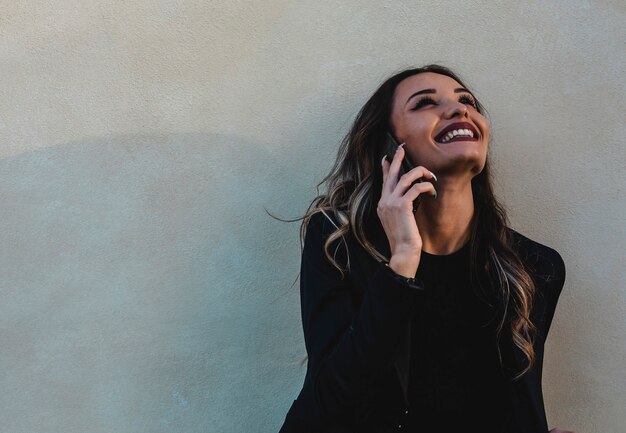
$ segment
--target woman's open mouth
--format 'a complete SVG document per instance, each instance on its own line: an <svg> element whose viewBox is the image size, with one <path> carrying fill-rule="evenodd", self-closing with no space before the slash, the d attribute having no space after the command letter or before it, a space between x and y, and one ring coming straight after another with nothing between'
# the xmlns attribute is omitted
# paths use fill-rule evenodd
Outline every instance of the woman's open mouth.
<svg viewBox="0 0 626 433"><path fill-rule="evenodd" d="M438 143L445 143L457 141L478 141L478 139L474 137L472 133L471 132L468 134L464 133L460 133L456 135L449 136L449 135L444 136L444 138Z"/></svg>
<svg viewBox="0 0 626 433"><path fill-rule="evenodd" d="M478 141L478 133L475 127L471 124L467 122L458 122L447 126L435 137L435 141L442 143L446 143L454 141Z"/></svg>

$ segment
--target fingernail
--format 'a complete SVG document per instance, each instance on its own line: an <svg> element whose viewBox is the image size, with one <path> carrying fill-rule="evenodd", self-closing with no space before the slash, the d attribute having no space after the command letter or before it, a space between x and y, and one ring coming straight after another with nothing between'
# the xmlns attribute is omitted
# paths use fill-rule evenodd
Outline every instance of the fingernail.
<svg viewBox="0 0 626 433"><path fill-rule="evenodd" d="M404 142L400 144L399 147L401 147L405 145L407 143Z"/></svg>
<svg viewBox="0 0 626 433"><path fill-rule="evenodd" d="M435 180L436 181L438 182L437 178L434 173L430 172L430 173Z"/></svg>
<svg viewBox="0 0 626 433"><path fill-rule="evenodd" d="M381 161L381 165L385 166L384 165L384 163L386 156L383 156L382 160Z"/></svg>
<svg viewBox="0 0 626 433"><path fill-rule="evenodd" d="M437 200L437 198L438 194L436 188L435 191L434 199Z"/></svg>

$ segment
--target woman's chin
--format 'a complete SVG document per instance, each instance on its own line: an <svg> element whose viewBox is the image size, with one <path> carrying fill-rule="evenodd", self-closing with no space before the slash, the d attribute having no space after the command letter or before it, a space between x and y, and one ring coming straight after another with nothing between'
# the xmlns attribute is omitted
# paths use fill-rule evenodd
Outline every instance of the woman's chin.
<svg viewBox="0 0 626 433"><path fill-rule="evenodd" d="M465 150L446 155L444 158L438 158L437 161L432 163L432 167L427 166L428 169L432 171L437 175L441 174L444 175L460 175L469 173L473 176L481 172L486 163L486 155L483 153L469 150Z"/></svg>

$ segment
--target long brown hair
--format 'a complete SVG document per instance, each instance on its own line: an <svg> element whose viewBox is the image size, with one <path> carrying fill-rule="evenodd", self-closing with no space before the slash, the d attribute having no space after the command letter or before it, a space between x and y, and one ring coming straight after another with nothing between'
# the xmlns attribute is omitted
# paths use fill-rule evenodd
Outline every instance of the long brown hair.
<svg viewBox="0 0 626 433"><path fill-rule="evenodd" d="M392 99L397 85L406 78L419 73L430 72L449 76L468 89L459 77L448 68L437 64L432 64L417 68L407 69L388 78L374 93L360 110L350 130L340 143L335 162L329 173L317 186L317 194L302 217L287 221L303 220L300 229L300 242L302 247L310 218L317 212L331 213L338 221L337 228L326 241L324 247L326 258L344 275L345 270L334 259L329 252L330 245L336 240L344 238L350 232L368 253L379 260L386 259L366 238L363 228L365 216L375 209L381 196L382 174L380 163L385 151L385 132L390 126ZM470 256L471 279L480 286L479 274L486 275L491 290L496 292L499 303L501 320L497 328L498 340L505 324L509 324L513 342L523 353L527 361L527 366L512 379L517 380L533 367L535 360L533 345L537 329L531 320L531 312L535 291L534 283L524 264L513 249L512 240L507 230L508 218L505 210L496 199L492 185L489 151L484 169L471 180L474 204L474 214L471 221ZM483 115L487 111L476 98L477 111ZM325 185L326 193L320 194L321 185Z"/></svg>

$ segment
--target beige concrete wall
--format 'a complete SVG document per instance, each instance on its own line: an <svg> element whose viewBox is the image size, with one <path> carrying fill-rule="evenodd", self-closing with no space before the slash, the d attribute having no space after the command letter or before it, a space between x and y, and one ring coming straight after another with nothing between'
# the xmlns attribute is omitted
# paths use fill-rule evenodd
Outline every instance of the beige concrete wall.
<svg viewBox="0 0 626 433"><path fill-rule="evenodd" d="M384 77L403 67L438 62L457 70L490 111L498 194L509 209L513 228L560 251L567 265L567 278L548 342L544 386L549 423L581 432L617 432L626 424L624 316L625 174L624 5L622 1L555 1L551 2L327 1L34 1L0 2L0 348L0 431L5 432L276 432L305 375L298 362L304 355L297 285L290 287L299 270L298 224L282 224L266 216L263 206L283 216L299 216L315 193L314 186L331 165L337 144L362 104Z"/></svg>

